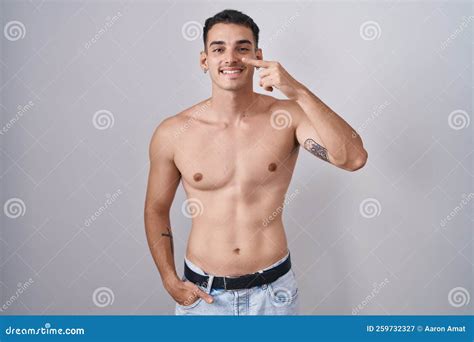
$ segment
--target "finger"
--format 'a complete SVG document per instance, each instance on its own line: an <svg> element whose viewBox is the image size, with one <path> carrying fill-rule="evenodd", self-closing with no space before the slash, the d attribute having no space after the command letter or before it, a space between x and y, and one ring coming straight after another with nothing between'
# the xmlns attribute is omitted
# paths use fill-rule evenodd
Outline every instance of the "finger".
<svg viewBox="0 0 474 342"><path fill-rule="evenodd" d="M267 77L267 80L264 79L260 81L260 86L264 88L266 90L271 92L273 89L271 80Z"/></svg>
<svg viewBox="0 0 474 342"><path fill-rule="evenodd" d="M263 69L263 70L259 72L259 76L262 78L268 76L272 73L272 71L268 69Z"/></svg>
<svg viewBox="0 0 474 342"><path fill-rule="evenodd" d="M213 302L213 297L201 290L200 287L193 283L189 281L186 281L186 284L189 284L191 288L193 295L194 296L203 298L206 302L211 303Z"/></svg>
<svg viewBox="0 0 474 342"><path fill-rule="evenodd" d="M270 76L268 76L260 80L260 85L265 88L265 87L269 87L273 86L273 82Z"/></svg>
<svg viewBox="0 0 474 342"><path fill-rule="evenodd" d="M207 303L211 304L213 301L213 297L205 292L198 288L196 294L200 297L204 299Z"/></svg>
<svg viewBox="0 0 474 342"><path fill-rule="evenodd" d="M193 296L198 297L200 297L199 296L198 292L201 291L200 287L198 286L194 283L188 280L185 280L184 283L185 288L189 291L191 291Z"/></svg>
<svg viewBox="0 0 474 342"><path fill-rule="evenodd" d="M267 83L271 83L271 76L269 75L265 76L264 76L260 78L259 82L260 86L264 86L263 85L266 81Z"/></svg>
<svg viewBox="0 0 474 342"><path fill-rule="evenodd" d="M271 63L267 61L260 60L244 57L243 56L242 61L243 63L249 65L251 65L257 67L261 67L266 68L270 67Z"/></svg>

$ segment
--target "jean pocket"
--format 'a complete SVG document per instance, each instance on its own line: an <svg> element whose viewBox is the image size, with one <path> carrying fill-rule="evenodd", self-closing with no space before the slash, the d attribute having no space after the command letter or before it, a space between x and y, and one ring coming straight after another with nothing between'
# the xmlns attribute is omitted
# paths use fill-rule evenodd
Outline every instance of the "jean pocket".
<svg viewBox="0 0 474 342"><path fill-rule="evenodd" d="M298 287L294 271L291 269L287 273L280 277L276 280L268 284L267 291L270 297L272 304L276 306L287 306L294 303L298 295Z"/></svg>

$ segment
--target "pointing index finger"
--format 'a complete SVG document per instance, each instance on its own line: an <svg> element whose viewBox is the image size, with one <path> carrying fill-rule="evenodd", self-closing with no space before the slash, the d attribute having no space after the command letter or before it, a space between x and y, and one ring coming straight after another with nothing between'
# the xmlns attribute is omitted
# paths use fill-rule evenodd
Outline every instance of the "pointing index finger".
<svg viewBox="0 0 474 342"><path fill-rule="evenodd" d="M257 67L261 67L266 68L270 66L270 62L266 61L243 57L242 60L243 63Z"/></svg>

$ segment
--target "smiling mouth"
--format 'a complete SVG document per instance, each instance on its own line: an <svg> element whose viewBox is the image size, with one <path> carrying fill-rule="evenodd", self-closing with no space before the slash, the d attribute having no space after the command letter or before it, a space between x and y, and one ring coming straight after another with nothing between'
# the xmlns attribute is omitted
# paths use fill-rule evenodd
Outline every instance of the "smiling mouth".
<svg viewBox="0 0 474 342"><path fill-rule="evenodd" d="M241 74L243 72L244 68L243 67L241 68L223 68L219 70L219 72L220 74L229 75Z"/></svg>

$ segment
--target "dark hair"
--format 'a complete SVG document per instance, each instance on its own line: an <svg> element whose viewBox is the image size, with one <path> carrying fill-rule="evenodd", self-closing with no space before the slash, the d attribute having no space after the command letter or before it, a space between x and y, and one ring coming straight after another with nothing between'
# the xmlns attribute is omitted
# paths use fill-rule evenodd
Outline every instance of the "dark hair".
<svg viewBox="0 0 474 342"><path fill-rule="evenodd" d="M212 17L208 18L205 22L203 30L203 38L205 49L206 47L208 32L215 24L222 23L231 23L246 26L252 30L255 42L255 48L258 49L259 28L255 23L252 18L243 13L239 11L230 9L226 9L216 14Z"/></svg>

